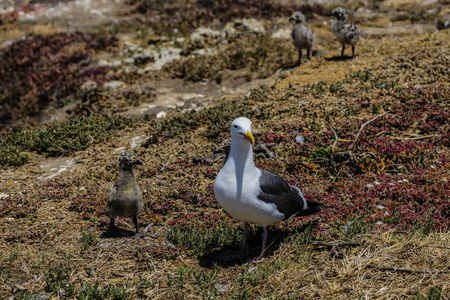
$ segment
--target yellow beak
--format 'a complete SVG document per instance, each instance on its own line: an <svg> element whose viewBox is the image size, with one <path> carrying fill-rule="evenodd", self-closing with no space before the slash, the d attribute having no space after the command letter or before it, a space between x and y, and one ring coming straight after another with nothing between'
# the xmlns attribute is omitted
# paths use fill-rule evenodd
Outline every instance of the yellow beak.
<svg viewBox="0 0 450 300"><path fill-rule="evenodd" d="M247 141L249 141L253 146L255 142L254 139L254 138L251 132L250 131L246 131L248 132L244 134L243 135Z"/></svg>

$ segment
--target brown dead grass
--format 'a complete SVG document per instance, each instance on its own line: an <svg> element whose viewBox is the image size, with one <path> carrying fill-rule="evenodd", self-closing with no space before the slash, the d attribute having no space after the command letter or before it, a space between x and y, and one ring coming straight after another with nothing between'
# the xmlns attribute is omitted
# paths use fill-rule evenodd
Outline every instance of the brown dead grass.
<svg viewBox="0 0 450 300"><path fill-rule="evenodd" d="M262 264L249 264L243 267L251 274L268 273L267 277L250 290L250 295L264 290L271 291L272 297L261 297L266 299L285 296L291 292L295 292L306 299L357 299L361 297L371 299L408 299L419 293L425 294L432 286L441 286L443 290L442 299L448 299L450 274L437 274L440 270L448 273L450 244L450 233L434 233L424 236L392 230L388 232L361 235L355 239L361 246L342 249L343 258L336 258L331 251L315 245L303 246L298 244L298 240L295 236L280 248ZM211 269L200 267L197 260L184 253L175 260L158 260L148 256L139 260L133 253L139 246L167 243L165 230L161 226L154 227L144 239L133 240L125 238L107 239L99 238L97 245L85 251L79 251L83 246L81 239L81 231L100 237L101 233L87 221L81 221L76 213L68 211L68 202L49 200L40 207L36 220L10 220L2 218L0 222L3 237L12 231L26 232L37 226L44 225L49 226L48 232L39 240L29 243L8 244L0 243L0 250L3 255L1 265L3 270L7 269L15 274L0 289L1 297L7 297L13 291L26 291L32 294L40 294L46 284L41 268L34 267L41 258L46 262L53 260L63 260L68 254L72 270L71 278L87 282L96 282L108 286L121 286L127 284L130 295L128 299L142 298L163 299L201 299L195 287L195 281L193 277L184 278L184 288L178 290L168 286L168 276L177 277L176 272L180 267L209 273ZM238 265L226 268L217 267L219 275L213 283L227 286L227 290L220 295L228 298L240 290L236 278L243 268ZM368 266L402 268L413 271L424 270L430 273L421 273L385 271ZM142 278L152 282L153 287L144 289L139 287ZM19 257L11 262L5 262L6 255L16 251ZM132 228L132 223L128 221L128 229ZM269 269L278 264L283 267Z"/></svg>

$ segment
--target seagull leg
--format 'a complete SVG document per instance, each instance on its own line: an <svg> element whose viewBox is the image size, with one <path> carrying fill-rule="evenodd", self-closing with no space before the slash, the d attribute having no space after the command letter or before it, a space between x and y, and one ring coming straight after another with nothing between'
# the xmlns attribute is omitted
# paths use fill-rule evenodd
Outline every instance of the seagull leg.
<svg viewBox="0 0 450 300"><path fill-rule="evenodd" d="M352 59L356 58L355 57L355 45L352 45Z"/></svg>
<svg viewBox="0 0 450 300"><path fill-rule="evenodd" d="M307 57L309 61L310 59L310 50L311 49L307 48Z"/></svg>
<svg viewBox="0 0 450 300"><path fill-rule="evenodd" d="M265 254L266 246L267 242L268 232L267 226L264 226L263 224L263 232L262 236L263 240L262 247L262 251L258 259L251 261L254 263L260 263L264 261L265 259Z"/></svg>
<svg viewBox="0 0 450 300"><path fill-rule="evenodd" d="M264 259L265 257L266 246L267 242L268 232L267 226L263 226L263 232L262 236L263 240L262 247L261 259Z"/></svg>
<svg viewBox="0 0 450 300"><path fill-rule="evenodd" d="M302 56L302 51L300 48L299 52L299 56L298 65L301 65L302 61L301 62Z"/></svg>
<svg viewBox="0 0 450 300"><path fill-rule="evenodd" d="M342 57L344 57L345 44L342 44L341 58Z"/></svg>
<svg viewBox="0 0 450 300"><path fill-rule="evenodd" d="M137 217L136 215L133 215L133 222L135 226L136 230L135 233L136 234L132 236L133 239L143 237L144 235L144 233L140 233L139 231Z"/></svg>
<svg viewBox="0 0 450 300"><path fill-rule="evenodd" d="M115 228L116 228L114 222L115 224L115 220L114 218L110 218L110 224L109 228L107 232L108 235L110 235Z"/></svg>
<svg viewBox="0 0 450 300"><path fill-rule="evenodd" d="M249 234L249 226L248 222L244 222L244 235L243 240L242 251L245 252L247 245L248 238Z"/></svg>

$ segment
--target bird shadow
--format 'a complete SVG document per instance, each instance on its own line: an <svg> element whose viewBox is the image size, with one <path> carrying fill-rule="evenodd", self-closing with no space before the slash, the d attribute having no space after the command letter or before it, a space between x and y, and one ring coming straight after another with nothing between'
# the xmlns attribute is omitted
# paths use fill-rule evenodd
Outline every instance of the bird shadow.
<svg viewBox="0 0 450 300"><path fill-rule="evenodd" d="M283 71L287 71L295 68L300 67L309 63L310 63L311 59L305 59L304 61L303 59L301 63L298 63L298 62L292 65L285 65L278 67Z"/></svg>
<svg viewBox="0 0 450 300"><path fill-rule="evenodd" d="M232 267L241 264L243 260L243 257L239 246L225 245L220 248L202 255L199 259L199 265L203 267L211 269L216 266L219 266L224 269Z"/></svg>
<svg viewBox="0 0 450 300"><path fill-rule="evenodd" d="M249 235L248 246L245 253L241 252L241 247L236 245L225 245L215 250L202 255L199 259L199 265L206 268L213 268L216 266L226 269L237 265L241 265L258 259L261 253L262 235L263 231L260 227L257 231L252 231ZM305 231L309 227L317 224L317 220L313 220L304 225L300 228L294 231L292 231L277 229L270 230L267 242L269 246L266 250L266 257L270 257L280 246L285 239L295 234L299 234Z"/></svg>
<svg viewBox="0 0 450 300"><path fill-rule="evenodd" d="M106 231L101 234L100 237L101 238L109 239L120 238L133 238L135 235L135 231L124 229L117 228L110 232Z"/></svg>
<svg viewBox="0 0 450 300"><path fill-rule="evenodd" d="M351 61L355 59L354 57L345 55L343 56L334 56L327 58L324 59L327 61Z"/></svg>
<svg viewBox="0 0 450 300"><path fill-rule="evenodd" d="M284 71L285 71L293 69L298 67L302 65L298 63L295 64L291 65L284 65L279 68Z"/></svg>

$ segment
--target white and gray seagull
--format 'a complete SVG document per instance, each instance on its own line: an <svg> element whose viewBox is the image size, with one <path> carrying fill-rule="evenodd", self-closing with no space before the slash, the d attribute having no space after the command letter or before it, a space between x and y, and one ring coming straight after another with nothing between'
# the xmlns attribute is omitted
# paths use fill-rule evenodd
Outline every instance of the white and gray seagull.
<svg viewBox="0 0 450 300"><path fill-rule="evenodd" d="M302 49L306 49L307 53L307 58L310 59L310 52L315 40L315 34L314 30L305 24L306 18L301 12L297 11L292 14L288 21L295 21L295 24L291 34L293 41L294 46L298 49L299 53L299 58L298 65L301 65Z"/></svg>
<svg viewBox="0 0 450 300"><path fill-rule="evenodd" d="M355 44L359 42L361 38L361 31L355 23L350 23L346 21L347 16L345 10L339 7L329 14L329 16L335 16L336 18L332 25L332 32L336 37L338 41L342 44L342 48L341 57L344 57L345 44L350 44L352 47L352 60L355 56Z"/></svg>
<svg viewBox="0 0 450 300"><path fill-rule="evenodd" d="M236 219L244 222L243 251L246 247L249 233L249 222L256 223L263 226L262 243L262 251L260 257L264 260L268 233L267 227L276 222L290 219L294 217L310 215L319 212L324 205L306 200L298 187L292 186L280 177L272 172L258 168L254 165L253 152L254 138L252 134L252 122L248 118L240 117L231 122L231 150L226 162L216 177L214 188L215 195L219 203L227 213Z"/></svg>

